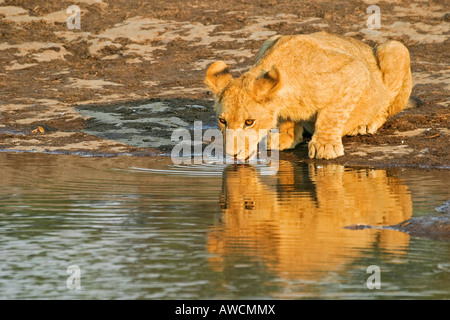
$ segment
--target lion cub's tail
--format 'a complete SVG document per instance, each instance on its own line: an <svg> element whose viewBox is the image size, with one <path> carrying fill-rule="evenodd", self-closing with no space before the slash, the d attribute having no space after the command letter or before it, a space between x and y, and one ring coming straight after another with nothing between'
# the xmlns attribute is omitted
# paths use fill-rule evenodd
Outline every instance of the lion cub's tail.
<svg viewBox="0 0 450 320"><path fill-rule="evenodd" d="M410 96L408 101L404 109L410 109L418 107L424 104L424 101L416 97Z"/></svg>

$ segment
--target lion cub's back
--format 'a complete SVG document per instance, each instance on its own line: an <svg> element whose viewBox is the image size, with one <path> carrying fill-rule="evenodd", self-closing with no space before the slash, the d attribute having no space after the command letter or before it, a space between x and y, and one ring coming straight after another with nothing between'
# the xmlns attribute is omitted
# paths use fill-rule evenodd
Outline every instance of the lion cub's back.
<svg viewBox="0 0 450 320"><path fill-rule="evenodd" d="M358 40L343 36L335 35L324 32L320 32L308 35L304 35L282 36L278 35L270 38L263 43L257 55L255 66L260 66L267 69L274 65L281 67L284 65L290 66L294 63L303 65L307 64L309 59L316 57L319 54L327 51L338 52L347 55L365 62L370 69L376 66L376 61L371 47Z"/></svg>

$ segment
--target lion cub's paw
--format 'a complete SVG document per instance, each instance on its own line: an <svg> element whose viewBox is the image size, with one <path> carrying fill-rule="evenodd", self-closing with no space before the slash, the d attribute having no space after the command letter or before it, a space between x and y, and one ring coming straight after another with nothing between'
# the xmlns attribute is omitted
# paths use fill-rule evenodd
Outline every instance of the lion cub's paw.
<svg viewBox="0 0 450 320"><path fill-rule="evenodd" d="M295 148L295 147L298 143L298 142L294 140L292 136L282 135L280 135L279 138L279 150L286 150Z"/></svg>
<svg viewBox="0 0 450 320"><path fill-rule="evenodd" d="M303 127L300 123L296 123L291 121L286 121L281 123L279 127L279 150L295 149L296 145L303 141Z"/></svg>
<svg viewBox="0 0 450 320"><path fill-rule="evenodd" d="M360 125L354 129L347 134L348 135L350 136L363 135L367 134L367 126L365 125Z"/></svg>
<svg viewBox="0 0 450 320"><path fill-rule="evenodd" d="M308 146L309 152L309 157L319 159L333 159L344 155L344 149L341 141L336 141L329 143L324 143L318 140L317 138L313 137Z"/></svg>
<svg viewBox="0 0 450 320"><path fill-rule="evenodd" d="M378 122L375 121L371 123L367 126L367 133L370 134L375 134L380 126L385 123L383 122L378 121Z"/></svg>

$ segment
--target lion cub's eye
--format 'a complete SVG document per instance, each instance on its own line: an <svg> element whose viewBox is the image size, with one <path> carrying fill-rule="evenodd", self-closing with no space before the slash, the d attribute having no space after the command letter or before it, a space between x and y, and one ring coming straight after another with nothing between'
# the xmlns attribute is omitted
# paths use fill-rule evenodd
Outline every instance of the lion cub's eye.
<svg viewBox="0 0 450 320"><path fill-rule="evenodd" d="M226 120L223 118L219 118L219 122L223 124L226 124Z"/></svg>
<svg viewBox="0 0 450 320"><path fill-rule="evenodd" d="M255 120L251 119L247 119L245 122L245 125L248 126L252 126L253 125Z"/></svg>
<svg viewBox="0 0 450 320"><path fill-rule="evenodd" d="M247 210L254 210L256 206L254 201L250 200L244 199L244 208Z"/></svg>

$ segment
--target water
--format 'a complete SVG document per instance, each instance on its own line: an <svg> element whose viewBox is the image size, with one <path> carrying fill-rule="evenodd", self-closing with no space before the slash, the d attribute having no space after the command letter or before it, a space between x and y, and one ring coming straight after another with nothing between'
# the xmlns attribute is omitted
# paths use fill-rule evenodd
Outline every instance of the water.
<svg viewBox="0 0 450 320"><path fill-rule="evenodd" d="M125 156L110 158L24 153L0 153L0 299L299 299L303 298L342 299L356 298L367 299L400 298L450 299L450 243L411 236L398 231L375 229L351 230L343 227L356 224L379 226L395 224L412 217L439 214L435 209L450 198L448 187L450 176L448 171L351 169L335 165L305 165L282 161L276 174L263 165L210 165L173 166L168 157L152 158ZM380 268L380 289L369 289L367 268L373 264ZM78 268L80 283L76 282L71 268Z"/></svg>

